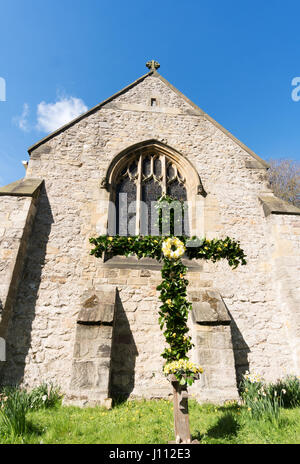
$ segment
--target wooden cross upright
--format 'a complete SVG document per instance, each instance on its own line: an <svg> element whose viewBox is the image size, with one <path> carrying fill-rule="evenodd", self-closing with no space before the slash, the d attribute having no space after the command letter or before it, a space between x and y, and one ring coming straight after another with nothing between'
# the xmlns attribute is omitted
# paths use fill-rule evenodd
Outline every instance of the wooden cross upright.
<svg viewBox="0 0 300 464"><path fill-rule="evenodd" d="M188 403L188 395L187 386L181 386L179 382L175 376L172 376L170 379L173 389L173 397L174 417L174 421L175 443L191 443L192 441L190 430L189 418ZM196 443L196 441L193 442Z"/></svg>

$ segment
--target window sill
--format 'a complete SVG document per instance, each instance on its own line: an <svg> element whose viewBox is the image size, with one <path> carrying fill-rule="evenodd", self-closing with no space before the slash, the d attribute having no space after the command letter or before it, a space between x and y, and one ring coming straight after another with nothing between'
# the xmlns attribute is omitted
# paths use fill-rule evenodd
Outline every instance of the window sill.
<svg viewBox="0 0 300 464"><path fill-rule="evenodd" d="M143 258L139 259L133 256L128 257L122 256L115 256L111 258L107 256L103 260L105 268L126 269L138 269L157 270L161 270L163 264L151 258ZM183 264L187 266L189 272L199 272L203 270L203 264L199 263L199 261L194 260L182 259Z"/></svg>

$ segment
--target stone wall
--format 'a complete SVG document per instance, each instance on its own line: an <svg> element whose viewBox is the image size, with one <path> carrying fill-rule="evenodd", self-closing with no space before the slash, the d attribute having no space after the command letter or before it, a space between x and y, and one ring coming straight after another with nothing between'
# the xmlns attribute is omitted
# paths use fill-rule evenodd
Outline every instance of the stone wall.
<svg viewBox="0 0 300 464"><path fill-rule="evenodd" d="M267 219L266 224L266 233L270 240L270 253L271 275L274 293L276 297L276 304L272 323L274 327L284 327L285 334L292 356L292 369L299 377L300 373L300 267L300 216L271 214Z"/></svg>
<svg viewBox="0 0 300 464"><path fill-rule="evenodd" d="M8 329L11 320L21 278L26 256L28 242L31 232L34 219L36 212L36 198L28 197L4 195L6 196L0 196L0 294L0 317L1 361L5 361L6 358ZM3 369L6 367L6 363L0 363L0 382L2 382Z"/></svg>
<svg viewBox="0 0 300 464"><path fill-rule="evenodd" d="M147 140L155 139L173 148L189 159L198 172L207 195L203 200L204 206L205 231L208 238L229 236L239 240L248 256L248 266L232 270L224 261L216 264L202 262L198 271L189 273L191 290L211 286L220 290L232 319L231 327L236 364L239 374L250 368L273 379L295 368L290 344L286 336L284 308L279 308L270 272L272 265L269 236L266 232L266 219L257 195L268 191L264 167L239 144L156 77L149 76L130 90L32 150L26 177L45 178L45 187L40 199L32 236L29 243L29 251L10 329L9 356L5 373L6 382L21 381L31 387L44 381L54 381L67 391L70 385L76 326L82 296L88 287L99 291L104 284L116 285L119 289L120 301L116 316L116 344L113 350L112 389L129 389L132 396L165 396L171 389L161 374L163 338L157 323L159 271L145 268L115 267L89 256L89 237L106 232L108 191L99 187L110 163L118 153L132 145ZM159 106L151 108L149 97L157 98ZM292 278L297 278L295 267Z"/></svg>
<svg viewBox="0 0 300 464"><path fill-rule="evenodd" d="M32 199L33 198L8 196L2 196L0 199L0 290L0 336L4 337L6 333L7 323L10 315L10 311L14 301L23 267L25 256L28 238L36 209Z"/></svg>

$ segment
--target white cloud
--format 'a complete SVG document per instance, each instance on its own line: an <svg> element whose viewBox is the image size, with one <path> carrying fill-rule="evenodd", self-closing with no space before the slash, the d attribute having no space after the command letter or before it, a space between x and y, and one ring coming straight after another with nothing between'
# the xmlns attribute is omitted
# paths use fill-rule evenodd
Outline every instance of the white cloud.
<svg viewBox="0 0 300 464"><path fill-rule="evenodd" d="M31 129L30 128L28 121L29 109L29 105L26 103L24 103L23 107L23 111L21 115L13 118L13 121L22 131L27 132Z"/></svg>
<svg viewBox="0 0 300 464"><path fill-rule="evenodd" d="M38 120L37 128L42 131L47 132L52 132L69 122L81 114L87 111L88 109L82 100L78 98L72 97L65 97L54 103L50 103L42 102L38 104L37 111L37 122Z"/></svg>

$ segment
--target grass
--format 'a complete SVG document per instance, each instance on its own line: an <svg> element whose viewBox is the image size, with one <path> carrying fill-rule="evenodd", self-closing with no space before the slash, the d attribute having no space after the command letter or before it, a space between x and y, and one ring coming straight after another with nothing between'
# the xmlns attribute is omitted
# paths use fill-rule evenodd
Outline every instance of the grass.
<svg viewBox="0 0 300 464"><path fill-rule="evenodd" d="M100 408L89 408L83 409L58 405L48 409L31 410L26 416L27 424L27 432L21 436L7 436L0 431L0 443L86 444L165 444L174 439L173 432L173 416L172 403L164 400L158 401L133 401L117 404L110 412ZM229 404L224 406L206 405L199 405L194 401L190 401L190 419L192 436L205 444L300 444L300 408L288 409L281 409L278 419L271 420L267 418L256 420L252 418L246 407L241 407L236 404Z"/></svg>

